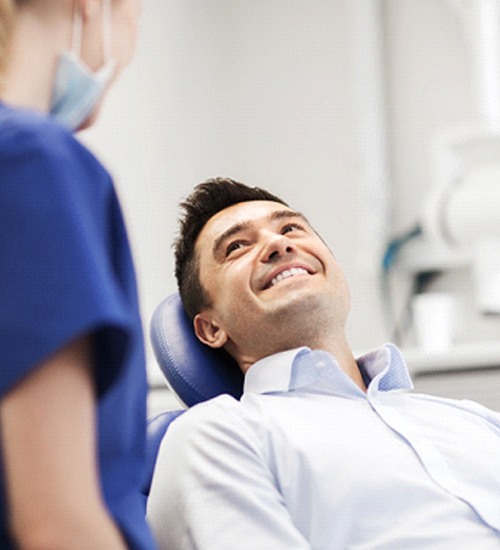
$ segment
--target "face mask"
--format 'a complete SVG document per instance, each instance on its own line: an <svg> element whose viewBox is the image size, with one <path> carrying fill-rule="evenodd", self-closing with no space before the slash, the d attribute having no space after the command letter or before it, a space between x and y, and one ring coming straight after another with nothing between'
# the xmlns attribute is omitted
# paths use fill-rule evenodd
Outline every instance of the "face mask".
<svg viewBox="0 0 500 550"><path fill-rule="evenodd" d="M71 130L76 131L86 122L101 99L113 75L116 63L111 56L111 0L103 0L103 21L104 65L96 72L91 71L85 63L80 58L82 35L83 17L79 9L76 8L73 23L73 34L71 51L65 51L60 55L54 81L50 110L51 116Z"/></svg>

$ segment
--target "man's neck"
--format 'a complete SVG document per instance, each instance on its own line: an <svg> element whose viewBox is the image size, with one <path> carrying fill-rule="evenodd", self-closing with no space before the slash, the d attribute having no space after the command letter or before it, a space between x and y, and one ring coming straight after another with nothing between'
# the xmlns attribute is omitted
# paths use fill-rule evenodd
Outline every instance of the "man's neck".
<svg viewBox="0 0 500 550"><path fill-rule="evenodd" d="M351 349L345 340L344 344L338 345L336 341L333 346L324 346L314 349L322 349L332 354L337 361L340 367L354 382L362 391L366 392L367 388L361 372Z"/></svg>

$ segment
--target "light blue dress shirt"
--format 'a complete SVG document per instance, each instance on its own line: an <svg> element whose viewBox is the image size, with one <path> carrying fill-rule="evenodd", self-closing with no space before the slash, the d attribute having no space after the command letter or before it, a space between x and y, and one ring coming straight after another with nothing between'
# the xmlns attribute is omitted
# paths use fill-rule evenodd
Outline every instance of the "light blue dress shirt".
<svg viewBox="0 0 500 550"><path fill-rule="evenodd" d="M161 548L202 548L222 550L331 549L500 549L500 415L477 404L414 394L408 373L398 349L389 344L357 360L369 385L366 394L344 373L329 353L301 348L280 353L255 363L247 372L243 397L239 402L225 395L192 408L171 426L161 448L150 495L148 516Z"/></svg>

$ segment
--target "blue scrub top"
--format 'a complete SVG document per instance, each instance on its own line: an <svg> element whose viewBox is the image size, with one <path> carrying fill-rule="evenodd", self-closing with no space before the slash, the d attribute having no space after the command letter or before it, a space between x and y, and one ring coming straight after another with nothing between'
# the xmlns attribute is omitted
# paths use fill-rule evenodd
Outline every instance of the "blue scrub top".
<svg viewBox="0 0 500 550"><path fill-rule="evenodd" d="M93 155L68 131L45 116L10 108L0 103L0 347L1 353L0 398L45 359L80 335L92 333L95 352L95 379L98 401L99 458L101 482L105 500L130 548L142 550L155 547L144 517L144 503L140 491L143 480L147 386L142 332L133 264L121 211L110 176ZM6 526L7 507L2 467L0 479L0 549L13 548Z"/></svg>

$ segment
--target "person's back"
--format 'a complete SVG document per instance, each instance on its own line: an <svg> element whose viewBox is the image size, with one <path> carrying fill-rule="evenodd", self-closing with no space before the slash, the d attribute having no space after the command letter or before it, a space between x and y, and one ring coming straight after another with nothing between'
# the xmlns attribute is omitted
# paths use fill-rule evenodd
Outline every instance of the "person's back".
<svg viewBox="0 0 500 550"><path fill-rule="evenodd" d="M116 22L135 21L138 12L130 9L136 1L116 0L96 4L90 13L87 1L15 2L12 26L11 59L7 55L4 86L0 94L0 256L3 271L0 283L0 345L4 365L0 379L0 403L2 466L0 501L0 547L5 548L130 548L145 550L155 546L144 516L144 502L140 490L144 480L145 425L147 389L143 343L134 270L120 208L109 173L71 133L90 123L105 90L84 99L81 88L58 90L58 108L50 111L53 70L62 52L79 17L86 40L98 38L106 27L123 32ZM48 66L37 72L19 51L19 43L26 43L28 28L34 43L45 35L40 62ZM114 54L120 64L127 60L119 49ZM87 70L91 81L94 68Z"/></svg>

